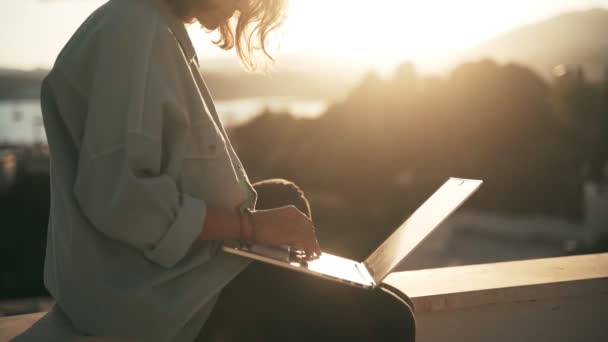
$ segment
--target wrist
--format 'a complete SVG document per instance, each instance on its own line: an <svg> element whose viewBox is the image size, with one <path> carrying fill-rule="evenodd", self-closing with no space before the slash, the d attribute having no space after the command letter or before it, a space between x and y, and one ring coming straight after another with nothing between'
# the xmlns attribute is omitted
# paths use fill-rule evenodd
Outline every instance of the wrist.
<svg viewBox="0 0 608 342"><path fill-rule="evenodd" d="M248 223L250 224L251 232L250 240L254 243L258 242L257 241L257 229L256 222L254 216L254 211L250 210L251 209L246 209L246 211L248 218Z"/></svg>
<svg viewBox="0 0 608 342"><path fill-rule="evenodd" d="M253 212L248 208L242 210L244 211L239 210L240 220L240 238L241 244L251 243L255 243L255 224L253 216Z"/></svg>
<svg viewBox="0 0 608 342"><path fill-rule="evenodd" d="M202 230L198 238L200 240L238 240L241 234L240 229L240 211L238 210L222 208L216 208L212 207L207 209L206 216L203 225Z"/></svg>

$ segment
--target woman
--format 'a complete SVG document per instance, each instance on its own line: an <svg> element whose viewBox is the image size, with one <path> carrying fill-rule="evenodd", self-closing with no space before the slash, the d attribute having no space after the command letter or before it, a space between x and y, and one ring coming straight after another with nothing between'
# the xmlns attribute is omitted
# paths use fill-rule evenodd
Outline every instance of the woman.
<svg viewBox="0 0 608 342"><path fill-rule="evenodd" d="M264 53L266 35L279 24L285 3L281 0L110 0L88 18L64 47L42 85L41 100L44 122L50 148L51 208L44 278L46 286L56 300L55 317L66 317L81 334L132 338L138 341L192 341L207 319L222 288L249 264L246 259L220 252L222 240L245 240L272 245L290 244L304 249L311 258L320 253L312 221L293 206L253 211L250 218L245 211L255 209L256 195L215 111L212 99L198 71L198 60L183 23L197 21L209 30L219 29L222 40L217 44L226 49L234 46L245 65L255 67L253 57L258 44Z"/></svg>

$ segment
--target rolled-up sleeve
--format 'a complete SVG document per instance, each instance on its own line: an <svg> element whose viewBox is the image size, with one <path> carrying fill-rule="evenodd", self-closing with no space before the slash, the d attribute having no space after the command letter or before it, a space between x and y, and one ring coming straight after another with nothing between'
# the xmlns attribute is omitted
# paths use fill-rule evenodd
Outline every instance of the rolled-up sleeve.
<svg viewBox="0 0 608 342"><path fill-rule="evenodd" d="M171 163L175 164L183 150L183 135L187 132L188 117L176 110L175 99L180 97L179 88L171 83L181 68L179 51L159 32L158 23L134 23L130 24L126 19L115 31L100 35L99 51L88 101L84 134L82 138L77 171L73 192L77 202L84 214L97 230L109 237L139 249L150 261L167 268L172 267L184 257L202 229L206 214L206 201L180 191L176 183L177 173ZM146 28L146 32L131 32L142 28Z"/></svg>
<svg viewBox="0 0 608 342"><path fill-rule="evenodd" d="M178 191L175 181L172 177L152 168L153 156L133 156L147 151L137 151L133 142L99 156L87 157L86 153L82 154L74 187L74 194L82 210L97 229L109 237L129 244L141 250L148 259L165 267L171 267L182 258L201 231L206 214L206 205L204 201ZM155 142L139 142L151 154L160 153L160 145ZM132 140L140 140L142 137L132 137Z"/></svg>

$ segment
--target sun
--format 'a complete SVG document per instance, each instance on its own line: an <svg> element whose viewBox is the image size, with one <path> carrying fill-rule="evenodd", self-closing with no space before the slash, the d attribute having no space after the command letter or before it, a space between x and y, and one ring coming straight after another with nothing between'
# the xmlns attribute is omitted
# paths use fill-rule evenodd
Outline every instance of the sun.
<svg viewBox="0 0 608 342"><path fill-rule="evenodd" d="M288 0L287 18L277 38L280 46L278 57L282 55L323 56L354 65L375 67L379 70L390 71L395 65L404 61L411 61L424 70L437 70L449 64L462 51L482 43L502 33L543 17L548 17L573 6L579 0L561 0L562 7L551 5L553 0L539 0L531 2L526 0L500 1L471 0ZM219 51L208 43L206 48L200 48L204 56L221 55ZM202 36L202 32L193 28L189 31L194 36Z"/></svg>
<svg viewBox="0 0 608 342"><path fill-rule="evenodd" d="M504 9L495 9L486 1L477 0L461 1L431 0L420 1L402 0L330 0L291 0L286 25L286 34L282 46L287 50L307 51L346 58L376 60L380 62L396 59L410 58L417 59L471 46L490 37L501 29L508 14Z"/></svg>

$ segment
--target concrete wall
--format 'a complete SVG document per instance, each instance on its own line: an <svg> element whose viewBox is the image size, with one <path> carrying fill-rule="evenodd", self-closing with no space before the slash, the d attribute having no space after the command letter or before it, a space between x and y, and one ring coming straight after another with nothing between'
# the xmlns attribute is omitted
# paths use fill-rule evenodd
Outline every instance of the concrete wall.
<svg viewBox="0 0 608 342"><path fill-rule="evenodd" d="M608 253L600 254L521 261L401 272L390 275L384 283L409 295L415 306L418 330L417 341L510 341L555 341L608 341Z"/></svg>
<svg viewBox="0 0 608 342"><path fill-rule="evenodd" d="M498 305L487 305L473 308L434 312L424 312L416 316L419 334L417 341L448 341L452 342L467 341L492 341L497 342L532 341L536 342L543 341L557 342L562 341L608 341L608 294L601 295L583 295L575 297L568 297L505 303Z"/></svg>
<svg viewBox="0 0 608 342"><path fill-rule="evenodd" d="M502 342L577 341L608 342L608 253L499 263L399 272L391 274L382 285L407 294L412 299L416 313L417 325L417 342L438 341L460 342L491 341ZM23 331L41 317L42 313L0 318L0 342L4 342Z"/></svg>

